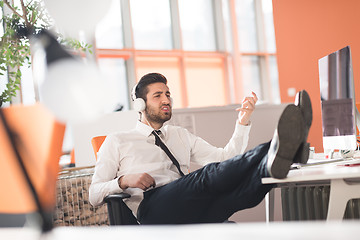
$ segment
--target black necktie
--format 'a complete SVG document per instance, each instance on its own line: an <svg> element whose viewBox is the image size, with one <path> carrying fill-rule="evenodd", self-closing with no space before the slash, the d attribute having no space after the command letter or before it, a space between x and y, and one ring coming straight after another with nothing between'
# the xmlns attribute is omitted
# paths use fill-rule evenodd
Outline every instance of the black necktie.
<svg viewBox="0 0 360 240"><path fill-rule="evenodd" d="M173 163L177 168L181 176L184 176L184 173L181 171L179 162L175 159L175 158L171 153L167 147L161 140L158 134L159 134L162 132L159 130L155 130L151 132L155 137L155 145L159 146L167 155ZM156 133L154 132L156 131Z"/></svg>

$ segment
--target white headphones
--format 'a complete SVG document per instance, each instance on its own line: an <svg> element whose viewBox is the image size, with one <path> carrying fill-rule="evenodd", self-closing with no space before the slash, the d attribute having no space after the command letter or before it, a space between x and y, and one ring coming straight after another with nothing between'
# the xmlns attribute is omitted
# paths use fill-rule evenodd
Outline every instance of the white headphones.
<svg viewBox="0 0 360 240"><path fill-rule="evenodd" d="M144 111L146 107L146 103L145 103L144 99L140 98L137 98L136 95L136 89L137 85L135 85L132 90L131 95L132 99L134 103L133 104L134 110L139 111L137 112L142 112Z"/></svg>
<svg viewBox="0 0 360 240"><path fill-rule="evenodd" d="M146 105L145 100L141 98L137 98L136 95L136 89L137 85L135 85L132 90L131 95L131 97L133 101L133 106L135 111L142 112L146 109ZM173 99L174 98L170 97L171 106L173 106Z"/></svg>

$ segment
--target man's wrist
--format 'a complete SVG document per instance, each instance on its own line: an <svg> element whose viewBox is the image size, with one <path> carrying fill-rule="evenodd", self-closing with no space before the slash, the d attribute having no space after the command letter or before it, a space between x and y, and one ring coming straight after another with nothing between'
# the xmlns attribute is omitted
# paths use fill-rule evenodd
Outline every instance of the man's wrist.
<svg viewBox="0 0 360 240"><path fill-rule="evenodd" d="M120 188L124 190L128 188L127 187L122 185L122 181L124 176L120 176L122 177L118 178L118 184Z"/></svg>
<svg viewBox="0 0 360 240"><path fill-rule="evenodd" d="M238 118L238 123L241 125L245 126L249 126L250 125L250 121L246 121L248 122L246 123L241 122Z"/></svg>

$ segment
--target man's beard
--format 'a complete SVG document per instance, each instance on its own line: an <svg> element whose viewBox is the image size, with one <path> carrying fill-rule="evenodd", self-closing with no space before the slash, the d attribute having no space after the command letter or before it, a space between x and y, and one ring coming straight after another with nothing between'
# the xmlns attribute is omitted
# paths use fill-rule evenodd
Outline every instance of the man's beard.
<svg viewBox="0 0 360 240"><path fill-rule="evenodd" d="M157 113L151 109L147 108L146 108L144 113L146 118L149 122L153 122L162 124L171 119L172 114L170 105L169 107L170 111L166 113L162 114L161 115L161 110Z"/></svg>

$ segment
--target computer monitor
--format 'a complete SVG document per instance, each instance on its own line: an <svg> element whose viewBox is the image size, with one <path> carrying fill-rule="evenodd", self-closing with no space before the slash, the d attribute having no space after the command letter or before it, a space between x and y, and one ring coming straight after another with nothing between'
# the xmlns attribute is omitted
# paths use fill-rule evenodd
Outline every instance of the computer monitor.
<svg viewBox="0 0 360 240"><path fill-rule="evenodd" d="M322 122L323 144L324 150L355 150L357 146L356 129L356 118L355 91L353 77L353 73L350 46L347 46L320 59L319 64L320 93L321 97Z"/></svg>

